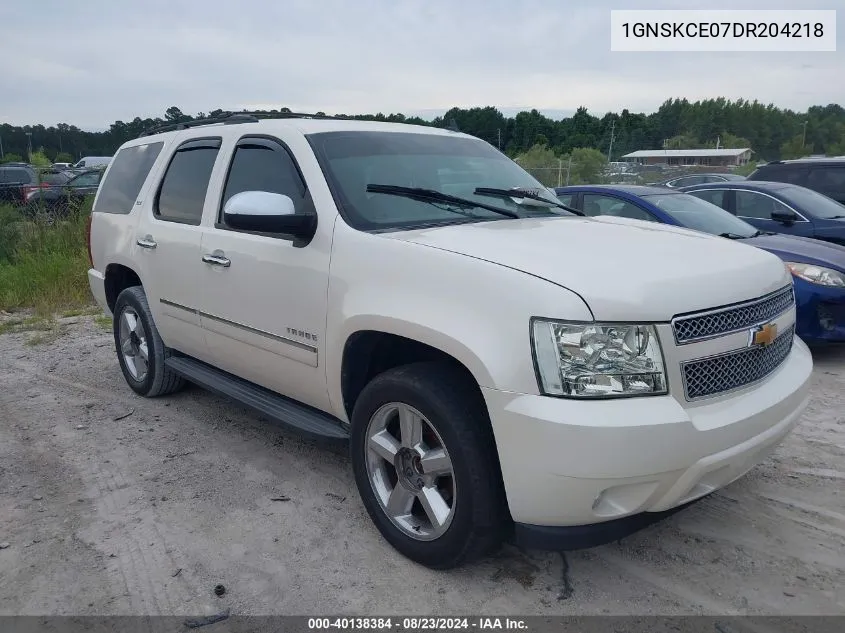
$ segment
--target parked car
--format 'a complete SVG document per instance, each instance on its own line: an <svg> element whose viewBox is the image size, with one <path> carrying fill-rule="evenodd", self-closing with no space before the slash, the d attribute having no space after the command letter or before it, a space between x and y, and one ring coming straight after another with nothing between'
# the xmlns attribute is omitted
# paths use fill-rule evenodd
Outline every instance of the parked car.
<svg viewBox="0 0 845 633"><path fill-rule="evenodd" d="M673 188L706 183L712 183L734 181L741 181L746 180L744 176L736 174L724 173L698 173L680 176L655 184Z"/></svg>
<svg viewBox="0 0 845 633"><path fill-rule="evenodd" d="M753 181L767 181L782 182L809 188L833 199L845 205L845 157L834 157L832 158L808 158L792 160L777 161L758 167L747 179Z"/></svg>
<svg viewBox="0 0 845 633"><path fill-rule="evenodd" d="M55 169L60 170L67 170L72 169L72 164L67 162L59 162L57 163L53 163L52 167Z"/></svg>
<svg viewBox="0 0 845 633"><path fill-rule="evenodd" d="M53 185L66 182L68 178L60 173L51 171L40 172L31 166L23 164L10 165L3 163L0 167L0 203L20 206L26 204L33 195L43 189L48 189Z"/></svg>
<svg viewBox="0 0 845 633"><path fill-rule="evenodd" d="M806 342L814 344L845 341L845 247L814 239L764 232L714 205L690 194L653 187L627 187L577 186L560 188L555 191L563 203L582 210L589 215L610 215L675 225L735 240L770 252L781 258L792 272L797 310L797 334Z"/></svg>
<svg viewBox="0 0 845 633"><path fill-rule="evenodd" d="M73 168L78 169L82 169L103 168L107 167L112 159L112 157L92 156L86 156L73 165Z"/></svg>
<svg viewBox="0 0 845 633"><path fill-rule="evenodd" d="M682 190L717 205L762 230L803 236L845 245L845 205L808 188L790 184L760 181L748 181L741 183L719 183L686 187Z"/></svg>
<svg viewBox="0 0 845 633"><path fill-rule="evenodd" d="M735 242L674 227L571 214L534 178L488 143L465 134L425 126L319 118L262 119L239 114L143 136L121 146L98 191L90 223L90 287L98 303L113 316L116 358L129 387L144 397L177 391L187 379L246 404L293 430L347 447L361 501L385 539L407 557L424 565L444 569L488 552L510 535L525 547L572 549L614 540L740 478L776 446L798 421L807 403L813 358L796 336L792 276L776 255Z"/></svg>
<svg viewBox="0 0 845 633"><path fill-rule="evenodd" d="M96 195L102 175L102 171L96 170L91 170L77 175L70 176L63 174L61 179L54 178L54 184L49 187L44 187L32 192L27 199L27 204L32 207L45 207L52 212L64 213L69 209L82 203L86 197Z"/></svg>

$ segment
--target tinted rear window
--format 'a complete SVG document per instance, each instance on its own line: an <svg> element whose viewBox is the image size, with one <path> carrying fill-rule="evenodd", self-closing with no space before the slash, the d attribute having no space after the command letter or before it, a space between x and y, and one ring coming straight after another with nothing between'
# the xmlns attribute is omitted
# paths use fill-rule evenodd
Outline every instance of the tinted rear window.
<svg viewBox="0 0 845 633"><path fill-rule="evenodd" d="M26 169L13 168L7 169L0 170L0 179L5 183L12 183L29 184L33 181L30 174Z"/></svg>
<svg viewBox="0 0 845 633"><path fill-rule="evenodd" d="M144 183L163 146L163 141L149 144L128 147L118 152L101 187L94 211L99 212L126 214L130 213Z"/></svg>
<svg viewBox="0 0 845 633"><path fill-rule="evenodd" d="M41 176L41 182L46 183L52 185L61 185L67 183L70 179L66 174L60 173L42 173Z"/></svg>
<svg viewBox="0 0 845 633"><path fill-rule="evenodd" d="M808 172L807 166L797 165L774 165L772 166L765 166L758 169L747 178L750 180L756 180L782 182L792 184L805 185Z"/></svg>

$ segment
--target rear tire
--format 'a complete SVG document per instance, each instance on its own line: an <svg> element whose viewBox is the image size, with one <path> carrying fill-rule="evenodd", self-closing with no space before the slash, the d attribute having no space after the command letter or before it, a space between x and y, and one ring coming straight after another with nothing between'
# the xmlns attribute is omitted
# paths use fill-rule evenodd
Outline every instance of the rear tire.
<svg viewBox="0 0 845 633"><path fill-rule="evenodd" d="M465 373L447 363L417 363L392 369L374 378L363 390L353 410L350 449L356 484L368 513L385 539L403 555L416 562L434 569L449 569L483 556L500 546L510 523L492 431L486 409L477 387Z"/></svg>
<svg viewBox="0 0 845 633"><path fill-rule="evenodd" d="M184 386L185 380L166 366L165 361L171 354L171 350L165 346L155 326L143 288L139 286L123 289L115 302L113 328L116 352L125 380L136 393L146 397L155 397L176 392Z"/></svg>

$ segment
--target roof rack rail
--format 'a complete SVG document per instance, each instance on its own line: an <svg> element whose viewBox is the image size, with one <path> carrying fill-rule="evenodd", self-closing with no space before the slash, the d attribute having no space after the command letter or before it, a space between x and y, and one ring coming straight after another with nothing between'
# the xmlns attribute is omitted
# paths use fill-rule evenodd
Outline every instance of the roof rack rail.
<svg viewBox="0 0 845 633"><path fill-rule="evenodd" d="M328 115L323 113L275 112L248 111L234 112L226 111L215 117L172 123L167 123L146 129L140 134L139 138L155 134L207 125L222 124L234 124L252 122L257 122L262 119L277 119L300 118L347 120L353 118L348 116Z"/></svg>

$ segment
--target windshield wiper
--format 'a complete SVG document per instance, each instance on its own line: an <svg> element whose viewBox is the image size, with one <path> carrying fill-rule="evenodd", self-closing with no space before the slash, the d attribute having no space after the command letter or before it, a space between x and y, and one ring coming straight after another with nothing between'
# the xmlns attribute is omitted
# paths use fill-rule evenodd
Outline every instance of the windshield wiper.
<svg viewBox="0 0 845 633"><path fill-rule="evenodd" d="M424 188L377 184L369 184L365 187L367 192L399 196L425 202L440 202L466 208L480 208L508 217L517 219L521 217L515 212L463 198L449 195L435 190Z"/></svg>
<svg viewBox="0 0 845 633"><path fill-rule="evenodd" d="M718 235L721 237L730 239L735 240L745 239L749 236L745 236L739 234L733 233L722 233ZM754 236L750 236L751 237L757 236L755 234Z"/></svg>
<svg viewBox="0 0 845 633"><path fill-rule="evenodd" d="M473 193L476 195L506 198L521 198L534 200L543 202L562 209L579 216L586 216L583 212L563 204L555 200L551 200L533 192L518 188L510 189L480 187L475 189Z"/></svg>

